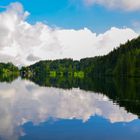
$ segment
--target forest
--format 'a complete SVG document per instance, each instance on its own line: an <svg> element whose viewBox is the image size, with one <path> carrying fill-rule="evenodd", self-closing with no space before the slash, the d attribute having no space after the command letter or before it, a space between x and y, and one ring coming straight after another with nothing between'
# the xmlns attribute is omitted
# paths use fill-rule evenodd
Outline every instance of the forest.
<svg viewBox="0 0 140 140"><path fill-rule="evenodd" d="M103 56L99 56L91 58L85 58L78 61L76 60L70 59L50 60L44 60L36 63L27 67L22 67L20 71L22 76L23 77L44 76L54 77L58 76L61 77L65 76L77 78L82 78L86 76L95 77L111 76L124 77L140 77L140 37L137 38L132 40L127 42L127 43L121 45L117 48L112 51L108 54Z"/></svg>
<svg viewBox="0 0 140 140"><path fill-rule="evenodd" d="M15 66L11 63L0 63L0 80L1 82L6 81L7 82L11 82L19 76L20 74L18 67Z"/></svg>
<svg viewBox="0 0 140 140"><path fill-rule="evenodd" d="M54 60L43 60L36 63L32 65L26 67L22 67L20 70L15 66L11 63L0 63L0 75L3 75L3 77L13 76L14 75L18 76L20 72L21 77L31 78L36 77L50 77L54 78L59 77L80 78L89 77L102 77L106 76L117 77L140 77L140 37L137 38L130 41L127 41L127 43L121 45L117 48L112 51L108 54L103 56L99 56L90 58L85 58L78 61L79 60L74 60L69 58Z"/></svg>

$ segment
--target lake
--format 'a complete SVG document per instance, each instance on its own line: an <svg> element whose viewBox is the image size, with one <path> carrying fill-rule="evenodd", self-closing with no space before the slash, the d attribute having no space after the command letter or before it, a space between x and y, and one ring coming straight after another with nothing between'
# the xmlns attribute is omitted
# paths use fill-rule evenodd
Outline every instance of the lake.
<svg viewBox="0 0 140 140"><path fill-rule="evenodd" d="M54 79L47 80L43 82L39 80L32 79L32 81L24 79L18 78L8 83L4 81L0 83L0 140L140 140L140 118L139 120L140 113L140 80L138 79L94 79L88 79L78 80L70 82L66 81L61 82Z"/></svg>

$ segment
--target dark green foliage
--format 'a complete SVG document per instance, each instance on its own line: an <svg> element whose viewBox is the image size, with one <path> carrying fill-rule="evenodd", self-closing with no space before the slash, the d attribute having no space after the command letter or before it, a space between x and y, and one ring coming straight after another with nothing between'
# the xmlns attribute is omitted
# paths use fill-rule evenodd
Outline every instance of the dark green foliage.
<svg viewBox="0 0 140 140"><path fill-rule="evenodd" d="M64 59L60 60L56 60L52 61L52 60L41 61L35 64L28 67L22 67L21 71L21 75L24 77L42 76L49 77L57 77L55 76L64 77L62 76L69 77L78 77L80 78L84 76L83 72L81 71L80 70L80 62L78 61L74 61L71 59Z"/></svg>
<svg viewBox="0 0 140 140"><path fill-rule="evenodd" d="M8 75L6 76L11 75L15 74L15 75L19 73L18 67L15 66L11 63L0 63L0 74L2 75L6 75L4 76Z"/></svg>
<svg viewBox="0 0 140 140"><path fill-rule="evenodd" d="M30 77L38 75L51 76L55 77L59 75L64 76L73 76L75 72L76 73L83 72L85 77L86 76L97 77L108 76L112 76L131 77L140 77L140 36L136 39L131 40L133 41L129 41L125 44L120 46L119 48L115 49L107 55L98 57L81 59L80 61L75 61L71 59L53 60L49 60L37 62L37 63L28 67L22 67L21 72L22 76L26 77Z"/></svg>
<svg viewBox="0 0 140 140"><path fill-rule="evenodd" d="M122 45L118 48L114 50L107 55L106 56L98 57L94 63L94 68L92 70L92 74L94 75L115 76L119 76L136 77L140 77L140 37L136 39L131 40L133 41L129 41L124 45Z"/></svg>
<svg viewBox="0 0 140 140"><path fill-rule="evenodd" d="M11 63L6 63L8 64L2 63L0 63L0 81L2 82L6 81L4 82L10 82L17 78L19 76L19 72L18 67L15 66Z"/></svg>

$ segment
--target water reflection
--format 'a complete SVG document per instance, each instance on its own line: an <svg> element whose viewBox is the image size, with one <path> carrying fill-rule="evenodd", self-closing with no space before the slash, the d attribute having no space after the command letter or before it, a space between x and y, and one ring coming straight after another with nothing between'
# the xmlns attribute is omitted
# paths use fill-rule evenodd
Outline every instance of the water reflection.
<svg viewBox="0 0 140 140"><path fill-rule="evenodd" d="M39 75L38 77L34 77L30 79L32 81L40 86L52 87L56 87L66 89L79 88L88 91L96 92L97 93L101 93L105 95L115 102L116 103L120 105L118 106L124 107L127 111L137 115L140 116L140 79L138 78L104 78L94 78L86 77L83 79L77 79L65 77L61 77L51 78L44 76L40 77Z"/></svg>
<svg viewBox="0 0 140 140"><path fill-rule="evenodd" d="M75 88L67 90L50 87L40 87L31 82L24 80L22 81L19 79L10 84L4 83L0 83L0 136L5 139L11 139L15 140L18 139L18 136L24 135L24 131L21 129L23 124L30 122L37 125L48 120L51 116L55 122L58 119L70 119L68 120L77 119L81 120L84 122L88 121L89 118L96 115L101 116L107 119L112 123L119 122L129 122L134 120L138 118L137 116L127 112L124 108L118 105L113 103L107 96L99 93L90 92L82 90Z"/></svg>

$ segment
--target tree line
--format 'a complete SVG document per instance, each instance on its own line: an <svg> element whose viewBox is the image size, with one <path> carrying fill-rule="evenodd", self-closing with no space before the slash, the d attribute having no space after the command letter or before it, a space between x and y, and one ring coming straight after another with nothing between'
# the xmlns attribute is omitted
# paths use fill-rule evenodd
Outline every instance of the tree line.
<svg viewBox="0 0 140 140"><path fill-rule="evenodd" d="M52 60L46 60L40 61L32 65L26 67L22 67L20 70L15 66L11 63L0 63L0 74L5 76L5 77L9 75L18 75L20 71L20 73L22 77L27 77L42 76L55 78L56 77L65 77L82 78L90 76L91 77L115 76L124 77L140 77L140 37L139 36L138 38L131 40L110 52L108 55L100 56L89 58L85 58L78 61L78 60L69 59L69 58L64 59Z"/></svg>
<svg viewBox="0 0 140 140"><path fill-rule="evenodd" d="M29 77L39 75L43 75L55 77L58 76L67 76L80 77L89 76L93 77L112 76L131 77L140 77L140 37L137 38L132 40L131 40L110 52L108 55L94 57L92 58L85 58L78 61L77 60L69 59L50 60L46 60L38 62L30 66L26 67L22 67L21 72L22 75Z"/></svg>

